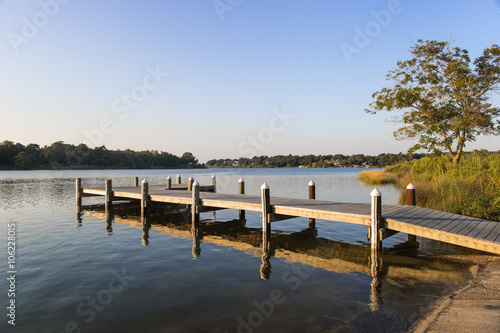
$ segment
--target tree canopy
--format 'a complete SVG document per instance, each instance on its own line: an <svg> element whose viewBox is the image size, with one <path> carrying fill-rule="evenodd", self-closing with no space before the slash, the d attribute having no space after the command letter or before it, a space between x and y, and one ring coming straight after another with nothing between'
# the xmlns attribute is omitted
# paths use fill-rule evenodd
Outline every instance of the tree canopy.
<svg viewBox="0 0 500 333"><path fill-rule="evenodd" d="M394 119L403 125L394 132L396 139L418 139L417 143L411 148L410 152L420 149L447 152L452 158L455 165L459 163L466 142L475 140L478 135L500 135L500 108L489 103L492 92L497 92L500 81L500 47L495 44L483 51L482 55L475 59L472 64L467 50L452 46L453 41L424 41L420 39L409 49L414 58L397 62L397 68L388 72L386 79L395 83L392 87L386 87L373 94L374 101L370 105L370 109L364 110L371 114L385 109L386 111L401 110L403 114Z"/></svg>
<svg viewBox="0 0 500 333"><path fill-rule="evenodd" d="M159 152L155 150L138 151L126 150L109 150L104 146L91 148L84 144L75 145L67 144L62 141L58 141L47 146L41 147L37 144L30 144L26 146L6 140L0 143L0 169L87 169L116 168L139 169L168 168L199 168L204 166L199 164L197 159L189 152L184 153L181 157L165 152Z"/></svg>

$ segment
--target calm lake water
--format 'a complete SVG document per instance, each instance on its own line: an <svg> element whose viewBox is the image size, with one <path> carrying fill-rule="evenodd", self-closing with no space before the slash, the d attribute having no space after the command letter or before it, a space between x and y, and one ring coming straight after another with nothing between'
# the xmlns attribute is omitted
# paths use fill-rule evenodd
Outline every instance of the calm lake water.
<svg viewBox="0 0 500 333"><path fill-rule="evenodd" d="M84 187L103 187L105 178L113 179L113 186L132 186L134 176L145 178L152 184L165 184L166 176L182 175L184 182L191 175L202 184L211 184L211 174L217 176L217 192L238 193L238 178L244 177L246 194L259 195L262 182L270 184L271 196L304 198L308 196L308 181L316 181L316 199L369 203L372 188L356 180L360 169L212 169L208 170L105 170L83 171L0 171L0 201L2 264L3 275L0 286L3 313L0 329L4 332L404 332L430 312L434 303L464 282L468 275L468 266L430 258L437 254L463 254L471 251L419 238L419 249L407 244L407 234L398 234L384 241L384 249L374 273L364 226L317 220L315 230L308 229L308 219L300 218L272 223L272 240L263 248L259 213L246 212L246 226L237 222L238 211L226 210L201 214L202 224L198 238L192 236L190 222L186 223L181 216L162 215L162 209L152 209L152 228L143 228L136 208L116 206L113 222L107 223L102 208L103 198L83 198L84 210L81 221L76 220L74 179L81 176ZM16 224L15 297L5 298L9 287L6 269L8 224ZM384 204L396 204L400 191L391 186L380 186ZM8 301L15 298L16 309L15 326L7 324Z"/></svg>

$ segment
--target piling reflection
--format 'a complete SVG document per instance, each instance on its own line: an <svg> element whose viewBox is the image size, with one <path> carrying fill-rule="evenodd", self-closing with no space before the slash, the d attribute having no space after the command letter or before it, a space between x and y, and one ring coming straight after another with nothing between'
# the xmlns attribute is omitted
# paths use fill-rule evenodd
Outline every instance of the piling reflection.
<svg viewBox="0 0 500 333"><path fill-rule="evenodd" d="M148 246L149 244L149 231L151 228L150 224L148 223L144 223L142 227L142 235L141 239L143 247L144 246Z"/></svg>
<svg viewBox="0 0 500 333"><path fill-rule="evenodd" d="M407 296L405 292L397 293L390 291L395 286L409 286L417 281L434 282L449 282L456 283L462 280L462 273L450 262L435 260L430 261L413 256L401 256L399 251L406 253L412 250L409 246L413 240L395 246L381 252L371 251L369 244L351 244L318 237L316 228L310 227L298 232L284 232L275 229L271 232L262 232L262 228L248 228L238 219L222 222L211 220L191 220L188 209L183 211L170 208L169 214L161 214L153 210L146 216L138 216L136 209L122 209L113 215L110 209L107 214L102 208L84 209L85 214L101 217L111 217L108 221L142 228L142 244L146 247L149 243L149 230L152 229L175 237L192 239L192 255L194 259L201 257L203 242L228 247L250 253L261 258L259 273L261 278L265 280L282 277L273 277L271 261L275 259L301 263L338 273L362 273L369 277L369 306L372 311L378 311L385 299L402 298L409 297L403 301L411 301L411 295Z"/></svg>
<svg viewBox="0 0 500 333"><path fill-rule="evenodd" d="M262 252L262 263L260 268L260 272L261 278L266 280L270 278L271 274L271 264L270 260L273 255L272 251L271 234L270 232L263 232L262 235L262 248L261 246Z"/></svg>
<svg viewBox="0 0 500 333"><path fill-rule="evenodd" d="M112 204L110 204L106 206L105 214L106 216L106 231L108 235L112 235L113 230L112 228L112 224L114 215L113 208Z"/></svg>
<svg viewBox="0 0 500 333"><path fill-rule="evenodd" d="M201 224L197 223L192 225L192 230L191 228L193 242L192 249L192 253L193 259L197 259L201 254L201 249L200 230L200 225Z"/></svg>
<svg viewBox="0 0 500 333"><path fill-rule="evenodd" d="M76 215L75 221L76 219L77 223L76 221L76 227L81 227L83 226L82 221L83 211L82 213L81 206L77 206Z"/></svg>

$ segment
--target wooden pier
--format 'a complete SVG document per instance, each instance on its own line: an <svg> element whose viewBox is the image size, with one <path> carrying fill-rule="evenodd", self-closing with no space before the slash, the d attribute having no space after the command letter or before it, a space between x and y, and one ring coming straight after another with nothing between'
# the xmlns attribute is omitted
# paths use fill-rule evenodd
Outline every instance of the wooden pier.
<svg viewBox="0 0 500 333"><path fill-rule="evenodd" d="M399 232L408 233L411 237L418 236L491 253L500 254L500 222L490 221L418 207L411 205L382 205L382 194L375 188L371 193L372 203L368 204L325 201L315 199L315 185L312 181L309 185L309 199L281 198L271 197L269 185L263 184L260 196L244 194L244 182L240 178L238 194L215 193L215 177L212 178L212 185L203 186L191 179L189 183L182 185L179 176L175 185L171 184L168 176L166 185L158 185L150 186L145 179L139 186L136 178L133 187L112 188L111 181L107 179L105 188L82 188L80 179L76 179L76 196L77 206L81 207L82 197L93 196L105 196L106 208L115 200L141 200L141 213L146 211L147 206L153 202L190 205L193 226L199 222L199 212L220 209L237 209L243 217L246 210L260 212L262 217L262 229L265 234L269 234L272 222L298 217L309 218L310 226L317 219L367 225L372 250L381 250L382 240ZM409 198L415 199L414 187L409 186L407 191L413 191Z"/></svg>

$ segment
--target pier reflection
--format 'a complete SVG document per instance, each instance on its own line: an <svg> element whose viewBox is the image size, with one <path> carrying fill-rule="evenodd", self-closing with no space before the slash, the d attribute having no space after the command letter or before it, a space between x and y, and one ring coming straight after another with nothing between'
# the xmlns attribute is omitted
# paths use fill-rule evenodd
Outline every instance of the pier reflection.
<svg viewBox="0 0 500 333"><path fill-rule="evenodd" d="M149 229L181 238L192 238L192 255L195 259L201 256L204 242L227 247L246 252L261 258L261 264L259 269L260 277L265 280L272 279L272 262L276 259L296 263L301 263L333 272L344 273L356 272L365 274L370 277L370 310L376 311L386 297L407 297L388 292L384 293L384 289L412 284L419 281L432 282L446 282L457 283L463 279L463 273L456 269L456 265L446 261L428 260L414 256L403 256L398 254L414 242L400 244L380 252L370 250L369 244L351 244L319 237L315 228L310 227L298 232L287 232L274 229L271 233L263 233L261 228L249 228L239 219L224 221L205 220L192 222L188 212L172 210L168 215L151 212L146 216L137 216L137 209L121 209L113 214L107 214L101 207L84 208L84 214L106 219L108 228L112 222L142 228L142 243L145 247L150 243ZM403 250L397 249L402 246Z"/></svg>

